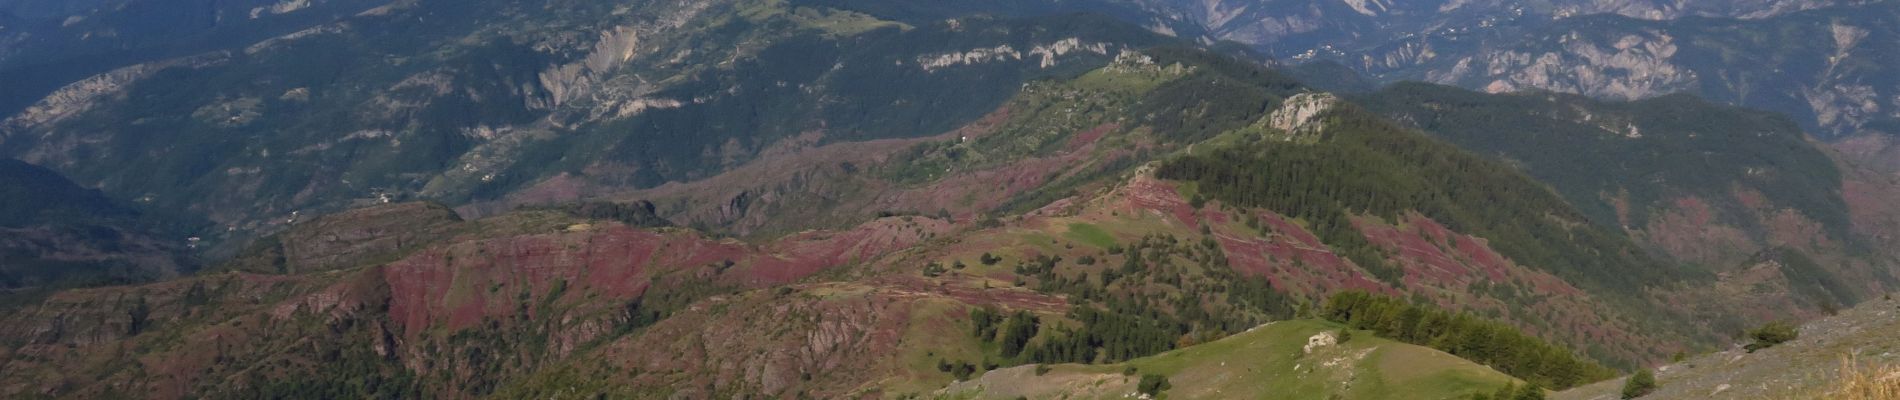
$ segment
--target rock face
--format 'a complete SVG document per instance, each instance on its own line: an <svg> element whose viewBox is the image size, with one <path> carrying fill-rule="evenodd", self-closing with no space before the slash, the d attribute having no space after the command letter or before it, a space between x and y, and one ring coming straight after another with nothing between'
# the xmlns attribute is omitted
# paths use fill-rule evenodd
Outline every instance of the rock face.
<svg viewBox="0 0 1900 400"><path fill-rule="evenodd" d="M1831 8L1751 20L1705 20L1641 21L1613 16L1573 18L1542 27L1528 27L1458 46L1443 40L1423 39L1413 45L1438 48L1438 56L1382 65L1362 63L1360 67L1389 79L1420 79L1492 91L1548 90L1619 99L1638 99L1686 91L1716 101L1760 108L1792 116L1821 138L1838 138L1866 130L1891 130L1886 123L1897 117L1895 95L1900 94L1900 82L1892 79L1882 61L1900 55L1894 47L1870 43L1887 43L1900 35L1889 27L1900 20L1900 6L1885 4ZM1735 32L1748 32L1752 38L1738 38Z"/></svg>
<svg viewBox="0 0 1900 400"><path fill-rule="evenodd" d="M1900 40L1891 27L1900 21L1900 7L1890 2L1850 0L1567 0L1534 4L1477 0L1384 3L1376 1L1150 0L1153 6L1173 11L1174 17L1206 26L1210 37L1248 43L1278 58L1295 62L1334 60L1382 81L1418 80L1455 85L1497 93L1536 90L1576 93L1601 98L1631 100L1687 91L1713 100L1789 114L1821 138L1839 138L1866 130L1892 131L1891 122L1900 116L1900 84L1884 66L1899 50L1880 44Z"/></svg>
<svg viewBox="0 0 1900 400"><path fill-rule="evenodd" d="M1321 332L1308 338L1307 342L1302 349L1305 354L1310 354L1317 350L1330 346L1336 345L1338 340L1337 336L1332 332Z"/></svg>
<svg viewBox="0 0 1900 400"><path fill-rule="evenodd" d="M1281 108L1269 114L1266 120L1267 126L1271 127L1287 134L1289 138L1320 134L1323 124L1317 123L1316 118L1328 111L1340 101L1337 97L1329 93L1303 93L1289 98L1282 104Z"/></svg>
<svg viewBox="0 0 1900 400"><path fill-rule="evenodd" d="M5 119L4 124L13 129L24 129L53 123L76 114L89 108L101 97L117 93L127 83L142 77L155 68L144 65L135 65L95 76L70 84L55 91L37 103L18 114Z"/></svg>
<svg viewBox="0 0 1900 400"><path fill-rule="evenodd" d="M1558 50L1539 53L1512 51L1489 55L1481 59L1468 57L1457 61L1452 70L1428 72L1425 80L1442 83L1463 83L1491 79L1481 87L1487 92L1500 93L1527 90L1544 90L1582 94L1594 97L1627 100L1643 99L1686 89L1697 80L1695 73L1675 63L1678 50L1673 37L1662 31L1642 31L1622 36L1611 43L1596 43L1586 39L1583 33L1573 31L1557 39Z"/></svg>
<svg viewBox="0 0 1900 400"><path fill-rule="evenodd" d="M1041 68L1048 68L1058 65L1058 58L1079 52L1087 52L1099 55L1109 55L1111 45L1106 43L1084 43L1080 38L1067 38L1053 42L1037 44L1024 51L1008 45L1003 45L990 48L981 48L960 52L920 55L913 62L927 73L950 67L990 63L994 62L1032 60Z"/></svg>
<svg viewBox="0 0 1900 400"><path fill-rule="evenodd" d="M566 64L550 67L537 75L541 94L527 100L529 108L550 110L564 114L557 119L595 120L630 117L651 109L679 108L686 104L674 99L645 97L661 87L634 80L616 79L619 70L630 63L641 50L640 33L631 26L619 26L601 32L585 56ZM702 12L708 3L702 3L697 7L687 7L676 11L668 17L674 19L690 19Z"/></svg>

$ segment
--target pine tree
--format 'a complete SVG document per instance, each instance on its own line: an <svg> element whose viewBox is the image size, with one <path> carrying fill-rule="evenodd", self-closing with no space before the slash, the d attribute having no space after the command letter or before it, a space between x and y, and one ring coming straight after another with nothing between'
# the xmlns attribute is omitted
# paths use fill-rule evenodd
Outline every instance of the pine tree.
<svg viewBox="0 0 1900 400"><path fill-rule="evenodd" d="M1656 388L1656 382L1652 373L1647 369L1641 369L1626 380L1621 392L1622 399L1634 399L1652 393Z"/></svg>
<svg viewBox="0 0 1900 400"><path fill-rule="evenodd" d="M1171 387L1171 385L1166 377L1158 374L1143 374L1138 385L1138 391L1151 397L1157 396L1163 391Z"/></svg>

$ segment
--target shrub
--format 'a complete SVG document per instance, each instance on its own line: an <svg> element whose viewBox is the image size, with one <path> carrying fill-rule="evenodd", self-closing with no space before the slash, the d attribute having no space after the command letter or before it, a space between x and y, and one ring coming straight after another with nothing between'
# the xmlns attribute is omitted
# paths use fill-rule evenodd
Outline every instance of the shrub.
<svg viewBox="0 0 1900 400"><path fill-rule="evenodd" d="M1152 396L1157 396L1163 391L1171 387L1166 377L1158 374L1144 374L1139 382L1138 387L1138 392Z"/></svg>
<svg viewBox="0 0 1900 400"><path fill-rule="evenodd" d="M1754 330L1749 331L1747 335L1755 341L1744 348L1748 351L1752 352L1784 343L1798 338L1798 329L1791 324L1783 321L1774 321Z"/></svg>
<svg viewBox="0 0 1900 400"><path fill-rule="evenodd" d="M960 362L952 367L952 374L958 381L968 381L977 371L976 365L965 362Z"/></svg>
<svg viewBox="0 0 1900 400"><path fill-rule="evenodd" d="M1542 400L1546 399L1543 387L1533 384L1529 384L1522 386L1518 386L1513 383L1502 387L1494 393L1488 395L1483 393L1473 394L1467 398L1473 400Z"/></svg>
<svg viewBox="0 0 1900 400"><path fill-rule="evenodd" d="M941 264L933 262L925 266L922 273L927 277L936 277L940 276L945 272L945 268Z"/></svg>
<svg viewBox="0 0 1900 400"><path fill-rule="evenodd" d="M1657 385L1653 374L1647 369L1642 369L1637 372L1626 381L1622 389L1621 396L1624 399L1634 399L1648 394L1654 391Z"/></svg>

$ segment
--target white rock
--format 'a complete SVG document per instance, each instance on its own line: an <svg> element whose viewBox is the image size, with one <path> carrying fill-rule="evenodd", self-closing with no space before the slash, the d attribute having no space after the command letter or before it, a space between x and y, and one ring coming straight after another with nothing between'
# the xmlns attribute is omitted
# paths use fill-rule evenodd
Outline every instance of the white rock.
<svg viewBox="0 0 1900 400"><path fill-rule="evenodd" d="M1337 97L1330 93L1319 92L1297 94L1284 101L1281 107L1270 114L1267 118L1267 126L1285 132L1290 136L1297 136L1303 134L1318 133L1320 128L1316 121L1320 115L1334 107L1339 101Z"/></svg>
<svg viewBox="0 0 1900 400"><path fill-rule="evenodd" d="M1309 337L1308 343L1303 348L1304 353L1309 354L1316 349L1337 344L1337 336L1332 332L1323 332Z"/></svg>

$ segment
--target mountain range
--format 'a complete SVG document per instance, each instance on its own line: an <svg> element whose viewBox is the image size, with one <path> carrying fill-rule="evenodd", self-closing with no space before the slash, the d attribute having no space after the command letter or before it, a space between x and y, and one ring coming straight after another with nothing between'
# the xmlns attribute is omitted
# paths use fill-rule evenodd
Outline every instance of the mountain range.
<svg viewBox="0 0 1900 400"><path fill-rule="evenodd" d="M1104 398L1108 397L1517 398L1594 395L1628 374L1692 353L1732 354L1737 336L1769 322L1813 320L1880 299L1899 285L1900 147L1893 140L1899 86L1884 72L1898 5L1879 1L1771 0L1672 1L1086 0L1077 1L583 0L242 0L205 2L0 0L0 158L0 359L0 395L11 398ZM1895 338L1858 333L1852 344L1778 347L1816 360L1878 350ZM1690 379L1665 372L1660 398L1686 398ZM1777 396L1830 397L1824 383Z"/></svg>

